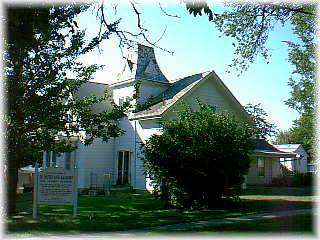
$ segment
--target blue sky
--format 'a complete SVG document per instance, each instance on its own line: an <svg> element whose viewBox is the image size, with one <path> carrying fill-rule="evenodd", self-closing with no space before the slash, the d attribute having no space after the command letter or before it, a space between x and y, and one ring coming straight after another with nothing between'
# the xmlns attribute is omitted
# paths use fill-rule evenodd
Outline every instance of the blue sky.
<svg viewBox="0 0 320 240"><path fill-rule="evenodd" d="M277 125L279 129L287 129L292 125L292 121L298 117L297 113L285 105L284 101L290 97L290 88L287 84L292 68L287 61L288 53L286 45L280 41L294 39L289 25L276 27L270 35L268 46L272 51L269 65L259 56L255 63L251 65L249 69L240 76L234 70L229 73L225 72L233 57L232 39L222 36L206 16L196 18L190 15L183 4L162 5L166 12L180 16L180 18L169 17L164 14L157 3L141 3L136 5L141 13L141 19L143 26L149 29L149 36L151 40L157 40L166 28L165 34L158 43L159 46L174 52L173 55L159 49L155 49L156 58L161 69L168 79L173 79L209 70L214 70L228 87L243 106L249 103L255 104L260 103L269 115L270 120ZM116 38L112 38L101 45L102 53L94 52L84 58L87 63L96 63L105 65L105 69L96 74L95 81L108 83L115 81L117 74L121 72L124 64L118 47ZM137 19L130 5L122 2L118 5L116 17L111 7L112 2L107 2L106 6L109 10L106 15L112 20L122 17L121 27L135 32ZM95 12L89 12L79 18L79 25L87 29L88 37L98 33L98 22L95 18Z"/></svg>

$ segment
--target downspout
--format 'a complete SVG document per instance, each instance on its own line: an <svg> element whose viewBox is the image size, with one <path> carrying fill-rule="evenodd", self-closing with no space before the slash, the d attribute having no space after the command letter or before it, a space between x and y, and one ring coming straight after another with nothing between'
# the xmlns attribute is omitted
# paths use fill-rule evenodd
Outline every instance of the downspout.
<svg viewBox="0 0 320 240"><path fill-rule="evenodd" d="M271 163L270 176L271 176L270 183L272 183L273 175L273 166L274 158L271 158Z"/></svg>
<svg viewBox="0 0 320 240"><path fill-rule="evenodd" d="M115 163L116 159L115 144L116 139L114 136L113 141L113 152L112 156L113 154L112 158L113 156L112 167L113 171L112 176L112 184L115 184L116 180L116 172L115 165L116 165Z"/></svg>
<svg viewBox="0 0 320 240"><path fill-rule="evenodd" d="M74 152L74 164L73 169L75 174L77 174L77 176L75 176L76 180L77 187L76 185L76 188L78 192L79 182L79 178L78 163L77 154L78 156L77 152L78 148L78 143L79 139L75 142L75 146L76 148Z"/></svg>
<svg viewBox="0 0 320 240"><path fill-rule="evenodd" d="M136 167L137 156L136 141L137 132L136 127L136 121L138 120L134 120L134 187L136 187L136 172L137 174Z"/></svg>

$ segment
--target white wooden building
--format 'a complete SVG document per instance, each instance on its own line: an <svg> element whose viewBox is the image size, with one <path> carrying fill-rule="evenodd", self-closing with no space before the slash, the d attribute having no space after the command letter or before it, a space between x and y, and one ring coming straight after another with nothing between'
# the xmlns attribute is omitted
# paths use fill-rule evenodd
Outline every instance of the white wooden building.
<svg viewBox="0 0 320 240"><path fill-rule="evenodd" d="M126 78L110 85L91 82L84 84L78 94L78 98L91 94L100 95L106 88L112 93L112 101L119 105L133 97L137 81L141 82L138 101L142 104L152 97L152 103L148 109L134 113L129 113L127 117L120 120L120 126L125 132L121 137L110 139L107 143L98 138L89 146L85 146L79 142L77 150L71 153L66 153L59 156L51 152L45 152L43 158L44 167L55 166L70 168L76 160L78 168L78 188L83 189L102 184L103 178L99 177L107 173L111 174L113 185L129 185L137 189L147 189L140 146L153 134L162 134L159 120L163 118L172 119L176 117L175 110L179 107L179 103L183 101L193 108L197 107L196 99L216 107L217 111L226 111L234 114L238 121L253 122L242 106L214 71L201 73L174 80L167 79L161 71L156 60L153 48L141 45L137 46L137 54L132 56L133 67L125 73ZM247 179L250 183L267 184L271 182L271 178L279 174L279 157L293 157L293 154L280 151L276 149L257 148L252 158L252 164ZM94 107L96 112L112 106L107 101ZM264 140L257 140L261 144Z"/></svg>
<svg viewBox="0 0 320 240"><path fill-rule="evenodd" d="M280 160L281 164L289 170L289 171L297 173L306 173L308 170L308 155L307 153L301 144L282 144L280 145L274 145L275 147L281 151L291 153L295 153L297 157L293 158L281 158Z"/></svg>

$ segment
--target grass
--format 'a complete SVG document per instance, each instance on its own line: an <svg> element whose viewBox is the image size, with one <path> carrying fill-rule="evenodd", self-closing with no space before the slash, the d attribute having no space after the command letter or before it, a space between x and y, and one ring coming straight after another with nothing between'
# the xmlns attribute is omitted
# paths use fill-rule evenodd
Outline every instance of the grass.
<svg viewBox="0 0 320 240"><path fill-rule="evenodd" d="M105 232L119 230L125 230L179 223L217 218L240 216L245 213L249 214L295 209L308 208L312 208L312 202L308 195L302 196L306 199L303 201L296 201L289 197L280 199L273 199L270 194L268 199L261 199L259 195L246 194L242 196L242 200L240 205L234 206L229 205L225 209L205 210L191 210L167 209L164 202L158 199L154 199L151 195L145 192L114 192L109 197L99 196L79 196L78 207L78 219L72 220L72 206L40 206L40 216L38 220L32 220L32 195L28 193L20 195L17 202L18 214L7 221L7 232L12 233L40 233L51 232L67 234L68 233L91 232ZM93 221L89 220L88 215L90 212L94 213ZM259 194L265 194L263 190ZM250 194L250 189L247 190Z"/></svg>

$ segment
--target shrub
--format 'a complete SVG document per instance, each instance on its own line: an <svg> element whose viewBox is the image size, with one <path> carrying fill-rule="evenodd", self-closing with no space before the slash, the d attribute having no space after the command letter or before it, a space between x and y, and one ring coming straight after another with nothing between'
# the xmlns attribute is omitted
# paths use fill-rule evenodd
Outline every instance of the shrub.
<svg viewBox="0 0 320 240"><path fill-rule="evenodd" d="M297 187L302 186L311 186L312 184L312 173L297 173L293 175L293 181L292 185Z"/></svg>
<svg viewBox="0 0 320 240"><path fill-rule="evenodd" d="M276 177L272 179L272 183L271 184L272 186L281 187L287 187L292 186L293 177L289 175L282 175L277 177Z"/></svg>
<svg viewBox="0 0 320 240"><path fill-rule="evenodd" d="M243 175L247 173L250 164L249 157L249 153L253 147L250 137L252 136L252 129L247 125L238 121L232 116L225 113L218 113L210 106L199 103L199 111L194 111L189 108L185 107L181 111L177 112L177 120L167 120L162 122L163 130L162 135L153 135L146 143L144 147L144 165L147 175L152 176L154 182L161 186L161 190L162 198L166 200L175 206L187 208L197 206L214 207L223 199L237 196L239 192L240 186L244 179Z"/></svg>
<svg viewBox="0 0 320 240"><path fill-rule="evenodd" d="M292 175L283 175L276 177L272 179L272 186L294 187L311 186L312 184L312 173L295 173Z"/></svg>

